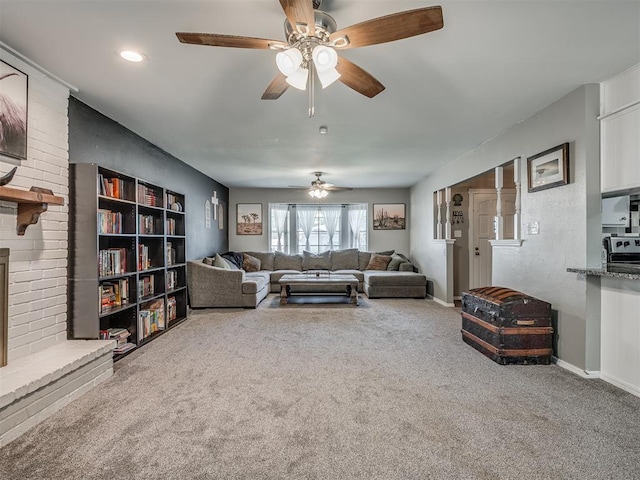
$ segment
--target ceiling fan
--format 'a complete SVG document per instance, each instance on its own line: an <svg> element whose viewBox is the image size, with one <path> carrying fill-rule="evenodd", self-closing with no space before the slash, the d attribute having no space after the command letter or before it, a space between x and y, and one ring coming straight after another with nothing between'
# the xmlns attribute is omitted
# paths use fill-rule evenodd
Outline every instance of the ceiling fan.
<svg viewBox="0 0 640 480"><path fill-rule="evenodd" d="M328 194L329 191L344 191L353 190L352 188L346 187L339 187L332 184L321 179L323 172L312 172L317 178L311 182L311 188L309 188L308 192L311 197L320 199L321 198L325 198ZM304 187L293 187L296 188L306 188Z"/></svg>
<svg viewBox="0 0 640 480"><path fill-rule="evenodd" d="M389 42L430 32L443 28L442 8L438 6L425 7L396 13L372 19L338 30L335 20L325 12L318 10L322 0L279 0L286 16L285 25L285 41L221 34L176 32L178 38L181 43L214 46L277 50L276 63L280 71L268 86L262 96L262 100L276 100L291 86L303 90L309 89L310 105L309 117L313 115L314 71L324 88L337 80L370 99L386 89L377 79L360 67L339 55L337 51Z"/></svg>

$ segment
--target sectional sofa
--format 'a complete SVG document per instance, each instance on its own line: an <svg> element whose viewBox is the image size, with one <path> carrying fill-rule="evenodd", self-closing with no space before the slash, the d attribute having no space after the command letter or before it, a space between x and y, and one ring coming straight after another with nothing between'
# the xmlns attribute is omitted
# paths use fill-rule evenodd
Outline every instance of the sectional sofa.
<svg viewBox="0 0 640 480"><path fill-rule="evenodd" d="M379 252L365 252L355 249L327 251L316 255L305 251L302 255L277 252L229 252L200 260L188 262L187 279L190 307L195 308L218 307L236 307L255 308L271 292L280 292L279 279L286 274L314 271L328 271L333 273L352 274L358 279L358 291L366 294L370 298L394 297L419 298L426 298L426 279L406 257L393 251Z"/></svg>

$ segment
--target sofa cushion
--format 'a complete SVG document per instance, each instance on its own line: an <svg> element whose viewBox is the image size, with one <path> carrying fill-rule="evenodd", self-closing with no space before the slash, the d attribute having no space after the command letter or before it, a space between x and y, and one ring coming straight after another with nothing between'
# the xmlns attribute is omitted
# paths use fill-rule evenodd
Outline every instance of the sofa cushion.
<svg viewBox="0 0 640 480"><path fill-rule="evenodd" d="M243 253L251 255L261 261L261 265L260 269L270 271L274 270L274 252L260 252L248 251Z"/></svg>
<svg viewBox="0 0 640 480"><path fill-rule="evenodd" d="M243 269L247 272L256 272L261 270L261 261L257 258L249 254L245 253L243 256Z"/></svg>
<svg viewBox="0 0 640 480"><path fill-rule="evenodd" d="M303 251L302 264L302 270L331 270L331 252L327 251L316 254L306 251Z"/></svg>
<svg viewBox="0 0 640 480"><path fill-rule="evenodd" d="M365 270L386 270L388 265L391 260L391 256L387 255L382 255L375 253L373 253L367 266Z"/></svg>
<svg viewBox="0 0 640 480"><path fill-rule="evenodd" d="M242 284L242 294L254 294L258 292L264 288L269 284L269 273L262 271L258 272L248 273L245 278Z"/></svg>
<svg viewBox="0 0 640 480"><path fill-rule="evenodd" d="M216 254L214 258L212 266L214 266L225 269L231 269L230 264L222 257L218 254Z"/></svg>
<svg viewBox="0 0 640 480"><path fill-rule="evenodd" d="M359 266L358 257L358 249L346 249L344 250L335 250L331 251L331 270L357 270Z"/></svg>
<svg viewBox="0 0 640 480"><path fill-rule="evenodd" d="M425 275L412 272L386 272L370 271L364 273L364 280L367 284L375 286L426 286L426 279Z"/></svg>
<svg viewBox="0 0 640 480"><path fill-rule="evenodd" d="M401 264L407 261L406 259L399 255L395 253L391 255L391 259L388 265L387 266L387 270L390 271L398 271L399 269L400 264Z"/></svg>
<svg viewBox="0 0 640 480"><path fill-rule="evenodd" d="M283 276L289 274L300 274L300 270L276 270L272 272L271 273L271 283L273 284L277 284L282 277Z"/></svg>
<svg viewBox="0 0 640 480"><path fill-rule="evenodd" d="M286 254L282 252L275 252L274 266L273 270L289 270L302 271L302 262L303 258L302 255L296 254Z"/></svg>
<svg viewBox="0 0 640 480"><path fill-rule="evenodd" d="M359 253L358 251L358 269L362 271L366 270L366 268L370 260L372 254L369 252L360 251Z"/></svg>
<svg viewBox="0 0 640 480"><path fill-rule="evenodd" d="M395 253L395 250L389 250L387 251L383 251L375 252L376 254L381 255L391 256L392 255Z"/></svg>
<svg viewBox="0 0 640 480"><path fill-rule="evenodd" d="M203 259L203 263L207 265L212 266L213 265L214 257L204 257Z"/></svg>
<svg viewBox="0 0 640 480"><path fill-rule="evenodd" d="M330 273L334 274L343 275L349 275L347 274L353 275L357 278L359 282L363 282L364 280L364 274L362 271L355 269L345 269L343 270L335 270Z"/></svg>

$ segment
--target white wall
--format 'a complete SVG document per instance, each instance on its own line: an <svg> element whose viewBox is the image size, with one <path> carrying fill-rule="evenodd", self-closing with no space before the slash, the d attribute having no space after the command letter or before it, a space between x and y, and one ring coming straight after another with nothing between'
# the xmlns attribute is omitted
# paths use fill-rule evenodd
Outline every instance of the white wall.
<svg viewBox="0 0 640 480"><path fill-rule="evenodd" d="M269 249L268 229L268 203L314 203L304 190L290 189L231 189L230 191L229 216L229 249L233 251L265 251ZM411 228L410 222L405 230L383 231L372 229L373 203L405 203L407 207L407 219L410 215L409 196L409 189L397 188L393 189L358 189L350 191L338 191L332 192L324 199L317 202L321 204L336 203L368 203L368 250L373 251L380 251L394 249L398 252L407 255L409 251L409 232ZM262 203L265 222L265 228L262 236L256 236L236 235L236 203Z"/></svg>
<svg viewBox="0 0 640 480"><path fill-rule="evenodd" d="M49 206L48 211L42 214L37 224L28 227L24 236L18 236L16 232L17 203L0 201L0 246L10 248L9 279L9 305L8 358L9 364L14 360L65 341L67 336L67 249L68 227L68 89L16 58L0 47L0 59L28 75L28 121L27 160L22 161L13 180L8 186L27 190L34 186L51 189L55 195L64 196L65 206ZM16 161L0 157L0 175L7 173L14 165Z"/></svg>
<svg viewBox="0 0 640 480"><path fill-rule="evenodd" d="M411 191L411 256L422 271L433 271L434 296L444 301L451 301L452 292L447 291L448 280L442 268L442 252L438 245L425 239L433 238L432 200L433 192L474 176L517 157L522 156L522 227L524 241L522 247L493 248L493 284L516 289L549 302L557 313L558 357L580 369L595 370L599 369L599 314L586 306L592 285L565 270L569 267L599 264L600 221L599 188L599 134L597 118L599 107L599 85L585 85L572 92L535 115L455 160L418 183ZM534 193L527 193L526 158L565 142L570 142L570 184ZM540 222L540 235L527 235L526 226L530 222ZM425 215L415 215L418 210Z"/></svg>

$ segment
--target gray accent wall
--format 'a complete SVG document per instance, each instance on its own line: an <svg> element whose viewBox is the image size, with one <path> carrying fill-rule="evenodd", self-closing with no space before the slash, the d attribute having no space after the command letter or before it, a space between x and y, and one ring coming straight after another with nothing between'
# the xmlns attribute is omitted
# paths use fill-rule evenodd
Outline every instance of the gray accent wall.
<svg viewBox="0 0 640 480"><path fill-rule="evenodd" d="M551 303L556 312L557 348L556 355L561 360L584 371L598 371L600 361L600 315L598 285L565 270L571 266L591 266L600 264L599 127L597 119L599 108L599 85L591 84L578 88L536 114L472 150L425 178L411 189L411 257L423 272L433 272L434 296L449 303L454 295L447 288L447 273L442 270L442 248L433 239L433 192L460 182L504 163L518 156L522 156L522 221L523 243L521 247L501 247L493 249L493 284L516 289ZM568 185L531 193L527 191L526 158L566 142L570 142L570 181ZM539 235L527 235L527 225L531 222L539 222Z"/></svg>
<svg viewBox="0 0 640 480"><path fill-rule="evenodd" d="M409 195L409 188L391 188L387 189L356 189L349 191L332 191L327 198L317 202L321 204L340 203L368 203L368 249L372 251L381 251L393 249L408 256L409 248L409 232L412 226L408 222L406 230L381 231L372 229L373 219L373 204L386 203L406 203L406 213L408 219L410 214ZM305 189L240 189L232 188L230 192L229 231L229 242L231 250L242 251L263 251L269 249L268 224L262 236L235 235L236 203L261 203L263 207L263 216L268 223L268 203L316 203L307 193Z"/></svg>
<svg viewBox="0 0 640 480"><path fill-rule="evenodd" d="M226 220L228 218L229 192L228 188L193 168L75 98L69 97L69 163L94 163L141 179L185 195L185 201L187 248L186 254L187 260L201 258L215 252L228 250L228 226ZM204 206L207 199L211 200L214 190L225 208L225 223L223 231L218 228L218 223L211 218L210 228L205 228L204 213Z"/></svg>

